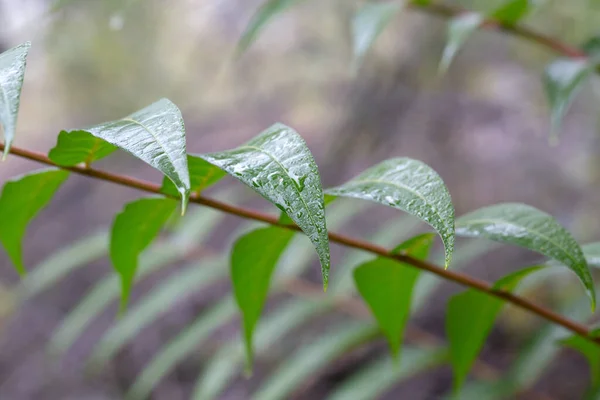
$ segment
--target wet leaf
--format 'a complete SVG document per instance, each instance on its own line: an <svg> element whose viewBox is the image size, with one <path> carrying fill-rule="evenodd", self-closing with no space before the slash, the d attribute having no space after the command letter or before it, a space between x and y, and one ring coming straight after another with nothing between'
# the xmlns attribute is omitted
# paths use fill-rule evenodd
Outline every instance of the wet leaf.
<svg viewBox="0 0 600 400"><path fill-rule="evenodd" d="M405 325L410 315L412 295L414 286L420 274L420 270L387 258L379 257L357 267L354 271L354 278L357 289L376 319L381 330L387 338L393 356L397 357L403 338ZM434 233L427 233L410 239L394 249L394 253L404 253L422 260L426 259L434 239Z"/></svg>
<svg viewBox="0 0 600 400"><path fill-rule="evenodd" d="M535 0L508 0L501 6L491 14L491 18L495 20L500 22L505 25L512 25L516 24L519 20L526 16L535 4Z"/></svg>
<svg viewBox="0 0 600 400"><path fill-rule="evenodd" d="M253 231L243 236L234 243L231 261L231 274L234 294L243 317L244 334L247 358L247 367L251 368L253 356L252 344L254 328L259 319L267 297L272 274L279 259L294 234L293 231L276 227L268 227Z"/></svg>
<svg viewBox="0 0 600 400"><path fill-rule="evenodd" d="M128 152L162 172L173 182L182 198L182 213L185 212L190 191L190 181L187 160L184 123L180 112L176 105L167 99L162 99L147 107L119 120L101 124L84 130Z"/></svg>
<svg viewBox="0 0 600 400"><path fill-rule="evenodd" d="M551 216L533 207L524 204L514 203L505 203L482 208L461 217L456 222L456 231L457 235L468 237L483 237L495 241L517 245L537 252L562 263L574 272L583 284L590 299L593 308L595 308L595 290L587 262L579 245L568 231L564 228Z"/></svg>
<svg viewBox="0 0 600 400"><path fill-rule="evenodd" d="M450 65L455 56L473 32L478 29L481 24L484 20L483 16L477 13L468 12L460 15L454 18L449 22L448 29L448 39L445 47L443 53L439 68L440 73L445 73Z"/></svg>
<svg viewBox="0 0 600 400"><path fill-rule="evenodd" d="M237 50L238 54L245 52L249 47L257 38L259 34L265 26L267 24L276 16L298 3L305 0L266 0L260 7L254 15L245 30L238 44Z"/></svg>
<svg viewBox="0 0 600 400"><path fill-rule="evenodd" d="M221 169L196 156L188 155L188 162L191 186L191 193L198 194L207 188L218 182L225 174ZM177 189L170 179L164 177L162 185L161 192L169 195L176 196L179 194Z"/></svg>
<svg viewBox="0 0 600 400"><path fill-rule="evenodd" d="M327 288L330 263L329 243L324 210L324 198L317 166L305 142L293 129L281 124L275 124L244 145L232 150L216 153L201 155L205 160L218 167L247 185L286 213L302 230L309 238L316 248L321 264L324 288Z"/></svg>
<svg viewBox="0 0 600 400"><path fill-rule="evenodd" d="M5 248L17 271L21 276L26 273L22 257L22 242L28 224L50 201L56 192L69 176L69 171L50 169L35 172L12 179L5 184L0 197L0 241Z"/></svg>
<svg viewBox="0 0 600 400"><path fill-rule="evenodd" d="M397 2L390 2L386 3L367 3L358 10L353 19L352 23L353 45L354 56L357 62L363 59L369 49L384 29L390 22L395 15L400 11L401 7Z"/></svg>
<svg viewBox="0 0 600 400"><path fill-rule="evenodd" d="M561 340L561 344L578 351L586 358L589 364L591 376L591 383L592 391L600 389L600 346L596 343L577 335L573 335L565 339ZM592 331L592 337L600 337L600 329L596 329Z"/></svg>
<svg viewBox="0 0 600 400"><path fill-rule="evenodd" d="M111 144L100 138L94 136L90 133L85 131L78 130L76 131L61 131L58 137L57 143L55 147L51 149L48 155L50 159L58 165L63 166L73 166L82 163L89 165L93 162L103 158L109 155L117 149L116 145Z"/></svg>
<svg viewBox="0 0 600 400"><path fill-rule="evenodd" d="M454 391L458 392L462 386L470 370L494 324L496 318L505 302L500 299L475 290L469 289L452 297L449 301L446 317L446 330L449 342L451 363L454 373ZM512 273L496 282L493 288L512 291L524 277L538 270L541 267L533 267Z"/></svg>
<svg viewBox="0 0 600 400"><path fill-rule="evenodd" d="M121 212L114 218L110 243L110 256L114 267L121 279L121 286L122 290L120 312L125 310L133 282L137 271L138 255L153 241L176 208L176 202L167 198L143 198L127 204Z"/></svg>
<svg viewBox="0 0 600 400"><path fill-rule="evenodd" d="M587 59L560 59L553 62L547 66L544 73L543 80L545 90L551 110L551 142L556 142L562 119L568 110L574 98L594 69Z"/></svg>
<svg viewBox="0 0 600 400"><path fill-rule="evenodd" d="M417 217L431 225L440 235L445 247L445 262L446 268L450 263L454 247L454 209L449 192L439 175L427 165L419 161L407 158L393 158L385 161L365 171L361 174L343 185L326 190L326 194L369 200L405 211Z"/></svg>
<svg viewBox="0 0 600 400"><path fill-rule="evenodd" d="M4 141L5 147L2 158L5 159L10 150L13 141L15 136L18 111L19 111L21 90L24 78L26 66L26 60L31 43L27 42L8 50L0 54L0 123L4 132Z"/></svg>

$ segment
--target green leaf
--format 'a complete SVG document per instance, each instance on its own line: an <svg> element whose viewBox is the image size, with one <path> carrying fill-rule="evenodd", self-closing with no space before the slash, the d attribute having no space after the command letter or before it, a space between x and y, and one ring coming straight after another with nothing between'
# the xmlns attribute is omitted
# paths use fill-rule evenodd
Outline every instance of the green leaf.
<svg viewBox="0 0 600 400"><path fill-rule="evenodd" d="M246 51L249 47L254 42L265 25L273 19L277 15L285 11L303 0L268 0L264 2L253 16L250 22L246 28L238 44L237 53L240 54Z"/></svg>
<svg viewBox="0 0 600 400"><path fill-rule="evenodd" d="M119 120L101 124L84 130L95 136L104 140L128 152L162 172L173 182L182 198L182 215L185 211L190 191L190 180L187 161L184 123L180 112L176 105L167 99L162 99L147 107Z"/></svg>
<svg viewBox="0 0 600 400"><path fill-rule="evenodd" d="M444 49L439 68L440 73L444 73L446 72L455 56L473 32L478 29L481 24L484 20L484 17L477 13L469 12L467 13L461 14L451 20L448 25L448 40Z"/></svg>
<svg viewBox="0 0 600 400"><path fill-rule="evenodd" d="M530 11L535 2L534 0L511 0L507 1L490 15L491 18L505 25L513 25L517 23L521 19Z"/></svg>
<svg viewBox="0 0 600 400"><path fill-rule="evenodd" d="M587 40L580 46L583 51L589 56L590 56L595 63L598 63L600 55L600 34L592 37Z"/></svg>
<svg viewBox="0 0 600 400"><path fill-rule="evenodd" d="M413 289L421 270L382 257L378 257L357 267L354 271L354 278L358 291L369 307L388 341L393 356L397 357L403 338L405 326L411 311L411 302ZM393 253L404 253L422 260L426 259L434 239L434 234L428 233L412 238L395 249Z"/></svg>
<svg viewBox="0 0 600 400"><path fill-rule="evenodd" d="M115 269L121 278L122 293L121 302L121 311L125 310L132 285L136 274L139 254L152 242L168 219L173 213L176 207L176 203L170 199L164 198L145 198L127 204L121 213L117 214L113 223L110 244L110 255Z"/></svg>
<svg viewBox="0 0 600 400"><path fill-rule="evenodd" d="M439 175L427 165L419 161L407 158L393 158L385 161L369 169L345 184L325 191L328 194L369 200L405 211L417 217L431 225L441 236L445 249L445 266L449 266L454 248L454 209L449 192Z"/></svg>
<svg viewBox="0 0 600 400"><path fill-rule="evenodd" d="M324 198L317 166L305 142L293 129L281 124L275 124L247 143L239 148L223 152L201 155L205 160L218 167L247 185L282 210L304 231L316 248L321 264L324 288L327 288L330 263L329 243L324 210Z"/></svg>
<svg viewBox="0 0 600 400"><path fill-rule="evenodd" d="M600 267L600 242L591 243L587 244L581 246L581 248L589 266Z"/></svg>
<svg viewBox="0 0 600 400"><path fill-rule="evenodd" d="M0 123L4 132L4 140L5 148L3 154L2 160L4 160L9 152L15 136L18 111L19 111L21 91L26 67L26 60L31 43L27 42L0 54Z"/></svg>
<svg viewBox="0 0 600 400"><path fill-rule="evenodd" d="M535 251L562 263L575 273L583 284L591 301L592 308L595 309L595 291L592 278L585 258L579 245L568 231L564 228L550 215L528 205L517 203L503 203L479 209L461 217L456 222L456 233L461 236L472 237L481 237L500 242L512 244Z"/></svg>
<svg viewBox="0 0 600 400"><path fill-rule="evenodd" d="M275 227L268 227L253 231L238 239L233 248L231 262L231 274L234 294L238 305L242 313L248 368L251 368L253 356L252 345L254 328L259 319L267 297L272 274L281 255L294 234L292 231Z"/></svg>
<svg viewBox="0 0 600 400"><path fill-rule="evenodd" d="M74 131L61 131L58 137L57 143L55 147L51 149L48 155L50 159L58 165L63 166L73 166L80 163L84 163L89 166L93 162L103 158L109 155L117 149L117 147L100 138L94 136L88 132L80 130Z"/></svg>
<svg viewBox="0 0 600 400"><path fill-rule="evenodd" d="M225 176L225 172L199 157L191 155L188 155L188 162L191 186L191 193L195 194L199 194L207 188L215 184ZM170 179L164 177L162 185L161 192L172 196L177 196L179 193L177 189Z"/></svg>
<svg viewBox="0 0 600 400"><path fill-rule="evenodd" d="M590 366L591 380L591 384L592 390L600 389L600 347L598 344L591 341L578 335L573 335L565 339L561 340L560 344L578 351L586 358ZM591 332L591 337L600 337L600 329L596 329Z"/></svg>
<svg viewBox="0 0 600 400"><path fill-rule="evenodd" d="M400 4L392 2L386 3L366 3L358 10L354 17L352 22L353 48L355 60L358 62L363 59L369 49L384 29L401 9Z"/></svg>
<svg viewBox="0 0 600 400"><path fill-rule="evenodd" d="M543 82L546 94L551 110L551 134L550 138L552 142L556 142L562 119L568 110L575 96L592 72L593 68L588 59L560 59L553 62L546 67L543 78Z"/></svg>
<svg viewBox="0 0 600 400"><path fill-rule="evenodd" d="M448 303L446 318L446 330L449 342L451 363L454 373L454 387L455 393L461 388L467 375L479 353L502 307L505 303L503 300L475 290L469 289L452 297ZM512 273L496 282L493 289L500 289L508 291L512 291L524 276L541 269L537 266Z"/></svg>
<svg viewBox="0 0 600 400"><path fill-rule="evenodd" d="M5 184L0 197L0 241L5 248L17 271L21 275L25 275L26 271L22 257L22 242L28 224L50 201L56 192L69 176L69 171L50 169L27 174L9 181Z"/></svg>

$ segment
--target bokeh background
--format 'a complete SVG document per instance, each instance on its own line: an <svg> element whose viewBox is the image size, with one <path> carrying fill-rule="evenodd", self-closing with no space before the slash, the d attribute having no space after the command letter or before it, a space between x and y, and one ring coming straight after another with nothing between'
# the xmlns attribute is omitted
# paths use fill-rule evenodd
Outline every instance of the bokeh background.
<svg viewBox="0 0 600 400"><path fill-rule="evenodd" d="M343 182L369 166L390 157L405 156L423 160L439 172L451 192L458 215L482 206L508 201L529 203L557 217L582 243L599 240L600 136L598 126L598 82L596 78L579 93L563 124L558 146L548 144L549 112L540 79L545 64L558 56L536 45L501 33L478 32L471 38L446 75L437 75L437 64L445 42L446 22L413 10L401 13L382 34L358 69L353 67L350 21L360 2L347 0L305 1L272 21L244 56L233 58L236 44L260 0L194 0L66 1L53 13L51 0L0 0L0 47L2 51L29 39L33 43L23 90L16 145L46 152L54 145L58 132L122 117L165 96L180 106L186 123L188 149L192 154L236 147L278 120L293 127L305 138L320 168L325 188ZM54 328L100 278L111 272L106 256L70 275L34 298L21 302L12 290L19 282L5 254L0 251L0 399L118 399L157 348L207 306L227 285L194 295L149 326L99 374L90 375L81 368L90 350L114 320L115 306L109 309L89 327L61 364L49 361L44 351ZM31 269L66 244L111 225L112 217L127 201L140 197L137 192L73 175L45 211L30 225L24 247L26 263ZM575 46L596 33L600 22L600 2L591 0L548 0L524 21L528 25ZM522 394L522 398L579 399L587 384L587 367L580 355L564 350L536 385L537 394ZM486 345L483 358L503 371L541 323L509 307ZM536 255L513 248L500 247L467 266L469 273L491 280L540 259ZM201 349L165 379L153 394L156 399L187 399L210 349ZM451 386L450 369L440 368L399 386L385 398L441 399ZM345 363L338 363L315 376L294 398L325 398L330 387L364 359L386 351L380 343ZM415 318L416 324L442 339L447 296L459 288L446 283ZM344 230L365 238L398 213L376 206L366 214L358 213ZM160 182L159 174L126 154L115 154L97 167ZM526 295L553 308L568 296L585 296L577 285L570 286L551 282ZM223 399L246 399L267 366L262 366L251 380L239 375L222 395ZM240 221L227 216L218 232L202 245L217 252L226 250L227 235ZM39 166L11 156L0 167L0 182ZM493 9L498 1L448 1L481 11ZM166 271L135 288L135 300L171 272ZM256 196L245 192L247 205L276 212ZM318 283L316 263L305 279ZM333 268L344 252L335 248ZM230 178L218 187L238 186ZM221 334L235 335L235 325Z"/></svg>

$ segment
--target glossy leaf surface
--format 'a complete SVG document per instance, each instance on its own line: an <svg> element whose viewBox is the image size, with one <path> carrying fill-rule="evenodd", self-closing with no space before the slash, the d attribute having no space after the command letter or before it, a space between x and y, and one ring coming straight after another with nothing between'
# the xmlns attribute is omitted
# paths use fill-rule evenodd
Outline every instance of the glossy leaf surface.
<svg viewBox="0 0 600 400"><path fill-rule="evenodd" d="M94 136L88 132L80 130L74 131L61 131L58 137L57 143L55 147L51 149L48 155L50 159L58 165L63 166L73 166L82 163L89 165L93 162L103 158L109 155L117 149L116 146L100 138Z"/></svg>
<svg viewBox="0 0 600 400"><path fill-rule="evenodd" d="M397 357L403 338L405 325L410 315L413 289L421 270L419 270L386 258L380 257L361 265L354 270L355 283L360 294L368 305L378 323L381 330L387 338L393 356ZM434 239L433 233L416 236L397 247L393 252L407 254L422 260L426 259Z"/></svg>
<svg viewBox="0 0 600 400"><path fill-rule="evenodd" d="M190 182L186 151L185 129L182 116L177 106L167 99L162 99L147 107L119 120L105 123L85 129L89 133L110 143L132 154L160 171L173 182L182 198L182 212L185 211L190 191Z"/></svg>
<svg viewBox="0 0 600 400"><path fill-rule="evenodd" d="M593 70L592 65L585 59L560 59L553 62L546 67L543 78L543 82L546 94L551 110L551 141L556 142L562 119L568 110L575 96L582 87Z"/></svg>
<svg viewBox="0 0 600 400"><path fill-rule="evenodd" d="M324 210L324 198L317 166L305 142L293 129L281 124L275 124L244 145L232 150L202 155L205 160L215 165L247 185L286 213L302 230L309 238L315 247L320 259L324 286L326 289L328 281L330 261L329 243Z"/></svg>
<svg viewBox="0 0 600 400"><path fill-rule="evenodd" d="M473 32L478 29L484 19L483 16L477 13L469 13L461 14L450 21L448 25L447 42L442 55L439 68L440 72L443 73L447 70L455 56Z"/></svg>
<svg viewBox="0 0 600 400"><path fill-rule="evenodd" d="M191 193L198 194L202 192L205 189L213 185L226 175L224 171L219 168L196 156L188 155L188 162L191 187ZM174 196L178 196L178 191L172 181L165 176L162 183L161 192L167 194Z"/></svg>
<svg viewBox="0 0 600 400"><path fill-rule="evenodd" d="M0 54L0 124L3 128L5 149L2 158L5 159L10 149L15 136L18 112L19 111L21 91L26 67L26 60L31 44L27 42L8 50Z"/></svg>
<svg viewBox="0 0 600 400"><path fill-rule="evenodd" d="M504 203L478 209L457 219L456 224L456 231L457 235L469 237L481 237L500 242L512 244L535 251L560 262L570 268L579 278L583 284L590 299L593 307L595 307L595 291L591 275L585 258L579 245L568 231L563 227L550 215L531 206L518 203Z"/></svg>
<svg viewBox="0 0 600 400"><path fill-rule="evenodd" d="M234 294L238 305L242 313L248 368L252 363L253 353L252 348L253 332L262 311L267 297L272 274L281 255L294 234L292 231L275 227L267 227L250 232L236 241L232 250L231 267L231 274Z"/></svg>
<svg viewBox="0 0 600 400"><path fill-rule="evenodd" d="M153 241L176 208L176 204L172 199L162 198L145 198L130 203L116 216L113 223L110 244L110 256L114 267L121 279L122 294L121 299L121 312L125 309L137 269L138 259L139 254Z"/></svg>
<svg viewBox="0 0 600 400"><path fill-rule="evenodd" d="M454 247L454 209L449 192L439 175L427 165L419 161L407 158L393 158L385 161L369 169L343 185L326 190L327 194L363 199L372 201L408 212L431 225L441 236L445 249L445 266L449 265Z"/></svg>
<svg viewBox="0 0 600 400"><path fill-rule="evenodd" d="M35 172L9 181L5 184L0 197L0 240L19 274L23 276L26 272L22 257L22 241L25 235L28 223L48 204L56 192L69 176L69 172L54 169Z"/></svg>
<svg viewBox="0 0 600 400"><path fill-rule="evenodd" d="M352 21L353 46L354 56L357 61L361 61L372 45L380 34L393 18L401 9L400 4L391 2L385 3L367 3L358 10Z"/></svg>

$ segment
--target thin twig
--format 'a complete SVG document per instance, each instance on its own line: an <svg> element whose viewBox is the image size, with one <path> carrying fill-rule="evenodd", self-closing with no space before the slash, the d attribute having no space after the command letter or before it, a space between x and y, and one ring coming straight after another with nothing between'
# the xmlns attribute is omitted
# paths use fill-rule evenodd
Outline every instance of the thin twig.
<svg viewBox="0 0 600 400"><path fill-rule="evenodd" d="M407 264L416 268L427 271L445 279L501 299L511 303L518 307L560 326L595 343L600 344L600 337L594 337L586 326L571 320L553 311L507 291L495 289L487 282L453 270L447 270L434 264L403 254L395 254L382 247L369 242L332 232L329 232L329 241L345 246L361 250L386 258ZM41 153L13 146L10 151L14 155L44 164L61 168L82 175L151 193L172 197L161 192L159 185L150 182L127 176L79 166L69 167L59 167L45 155ZM191 195L190 203L200 204L227 213L291 230L300 231L299 226L282 224L277 217L254 210L235 206L199 195ZM0 151L4 151L4 144L0 144Z"/></svg>

